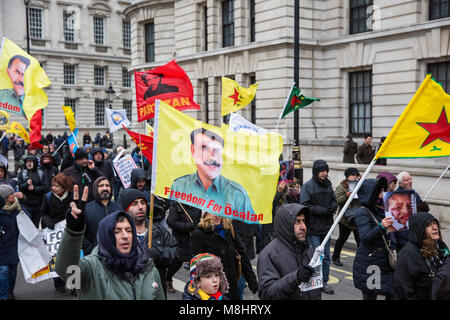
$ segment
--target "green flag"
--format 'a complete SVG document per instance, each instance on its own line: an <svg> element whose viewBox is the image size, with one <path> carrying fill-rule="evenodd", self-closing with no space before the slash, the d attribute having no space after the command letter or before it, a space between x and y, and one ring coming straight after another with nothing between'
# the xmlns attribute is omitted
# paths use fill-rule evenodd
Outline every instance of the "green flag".
<svg viewBox="0 0 450 320"><path fill-rule="evenodd" d="M320 101L320 99L307 97L302 94L300 94L300 89L294 85L293 85L290 92L285 105L279 119L281 119L291 112L304 107L310 104L315 101Z"/></svg>

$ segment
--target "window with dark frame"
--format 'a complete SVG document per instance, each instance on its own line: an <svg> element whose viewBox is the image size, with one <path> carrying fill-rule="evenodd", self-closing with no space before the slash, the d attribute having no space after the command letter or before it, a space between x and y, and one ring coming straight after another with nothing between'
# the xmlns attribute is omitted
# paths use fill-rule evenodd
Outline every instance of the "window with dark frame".
<svg viewBox="0 0 450 320"><path fill-rule="evenodd" d="M441 84L447 94L449 94L450 90L450 61L446 61L446 62L435 63L431 63L427 65L427 73L431 73L431 75L435 80Z"/></svg>
<svg viewBox="0 0 450 320"><path fill-rule="evenodd" d="M70 98L64 98L64 106L70 106L72 110L74 113L74 117L76 120L76 99ZM65 122L65 126L69 126L68 125L66 118L64 116Z"/></svg>
<svg viewBox="0 0 450 320"><path fill-rule="evenodd" d="M29 10L29 24L30 36L31 38L42 39L43 37L42 9L40 8L30 7Z"/></svg>
<svg viewBox="0 0 450 320"><path fill-rule="evenodd" d="M63 26L64 40L67 42L75 42L75 32L73 18L74 12L70 13L64 11L63 16Z"/></svg>
<svg viewBox="0 0 450 320"><path fill-rule="evenodd" d="M131 30L130 21L124 20L123 20L122 27L123 47L128 49L131 48Z"/></svg>
<svg viewBox="0 0 450 320"><path fill-rule="evenodd" d="M132 101L130 100L123 100L123 109L127 110L126 111L126 114L129 121L132 122Z"/></svg>
<svg viewBox="0 0 450 320"><path fill-rule="evenodd" d="M105 86L106 81L105 80L105 68L103 67L94 67L94 86Z"/></svg>
<svg viewBox="0 0 450 320"><path fill-rule="evenodd" d="M234 0L224 0L226 1L222 1L222 27L223 47L234 46Z"/></svg>
<svg viewBox="0 0 450 320"><path fill-rule="evenodd" d="M350 0L350 34L354 34L366 32L371 31L368 24L369 19L372 19L372 14L368 12L368 8L373 5L373 0Z"/></svg>
<svg viewBox="0 0 450 320"><path fill-rule="evenodd" d="M251 122L254 124L256 124L256 96L251 102L250 106L251 110ZM250 85L256 83L256 77L254 76L250 76Z"/></svg>
<svg viewBox="0 0 450 320"><path fill-rule="evenodd" d="M150 23L145 24L144 28L145 32L145 62L151 62L155 61L155 40L154 23L152 22Z"/></svg>
<svg viewBox="0 0 450 320"><path fill-rule="evenodd" d="M450 16L450 0L429 0L429 20L433 20L448 17Z"/></svg>
<svg viewBox="0 0 450 320"><path fill-rule="evenodd" d="M95 125L98 126L104 126L105 124L105 100L95 99Z"/></svg>
<svg viewBox="0 0 450 320"><path fill-rule="evenodd" d="M250 0L250 42L255 42L255 4L255 0Z"/></svg>
<svg viewBox="0 0 450 320"><path fill-rule="evenodd" d="M207 5L205 5L202 7L203 13L203 34L204 42L203 47L204 45L204 51L208 51L208 28L207 9Z"/></svg>
<svg viewBox="0 0 450 320"><path fill-rule="evenodd" d="M94 40L95 44L100 45L104 45L105 41L104 40L104 17L94 16Z"/></svg>
<svg viewBox="0 0 450 320"><path fill-rule="evenodd" d="M128 71L127 68L122 68L122 87L127 88L131 88L131 75Z"/></svg>
<svg viewBox="0 0 450 320"><path fill-rule="evenodd" d="M75 85L76 83L75 70L75 66L73 65L64 64L64 68L63 72L64 78L64 84L67 85Z"/></svg>
<svg viewBox="0 0 450 320"><path fill-rule="evenodd" d="M204 105L205 119L204 123L209 123L209 94L208 79L207 79L203 81L203 91Z"/></svg>
<svg viewBox="0 0 450 320"><path fill-rule="evenodd" d="M360 137L372 133L372 71L362 71L349 73L349 124L350 134Z"/></svg>

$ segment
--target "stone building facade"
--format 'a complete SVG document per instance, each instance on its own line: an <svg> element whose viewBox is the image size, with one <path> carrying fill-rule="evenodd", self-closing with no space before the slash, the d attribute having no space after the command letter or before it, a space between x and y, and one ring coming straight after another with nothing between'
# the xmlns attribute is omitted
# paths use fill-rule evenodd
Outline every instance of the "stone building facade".
<svg viewBox="0 0 450 320"><path fill-rule="evenodd" d="M450 51L449 41L450 21L447 1L423 0L412 1L408 0L389 1L385 0L330 0L324 1L300 0L299 85L304 95L322 99L299 111L299 134L305 181L311 176L312 161L319 158L327 160L331 168L330 176L335 187L343 177L343 172L348 165L341 162L344 138L349 132L360 145L366 132L373 134L375 147L381 137L387 135L428 72L445 85L450 79ZM194 99L202 106L202 110L186 112L192 117L220 126L221 76L233 77L242 87L260 81L254 104L240 111L241 115L267 129L274 129L293 80L294 70L294 0L187 0L169 1L165 0L143 1L135 0L124 10L124 15L131 23L131 69L143 70L155 67L174 59L185 69L194 86ZM434 159L388 160L388 167L376 167L369 177L375 177L378 172L387 170L396 174L404 169L410 171L415 178L415 188L423 196L448 164L447 158ZM445 177L428 200L438 215L445 216L450 181ZM292 114L281 121L279 129L284 141L283 158L290 159L293 143L293 118ZM354 164L363 172L367 166Z"/></svg>

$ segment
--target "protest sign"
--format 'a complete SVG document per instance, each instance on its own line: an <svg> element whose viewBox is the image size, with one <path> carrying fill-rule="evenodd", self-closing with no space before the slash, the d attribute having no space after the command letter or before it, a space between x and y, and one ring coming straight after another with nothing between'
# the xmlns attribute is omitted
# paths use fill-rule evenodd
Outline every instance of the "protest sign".
<svg viewBox="0 0 450 320"><path fill-rule="evenodd" d="M275 195L279 172L279 158L283 145L281 136L276 133L270 133L252 136L213 126L196 120L158 100L155 120L152 171L152 191L155 195L177 201L223 217L240 220L246 223L270 223L272 219L272 202Z"/></svg>
<svg viewBox="0 0 450 320"><path fill-rule="evenodd" d="M415 195L413 190L404 190L398 191L384 193L383 198L384 202L385 214L386 217L393 217L393 225L394 231L406 230L409 229L409 219L411 215L417 213L416 202Z"/></svg>
<svg viewBox="0 0 450 320"><path fill-rule="evenodd" d="M137 167L131 155L127 155L119 159L114 161L113 164L115 169L121 180L122 184L125 189L129 187L131 184L131 171Z"/></svg>
<svg viewBox="0 0 450 320"><path fill-rule="evenodd" d="M291 183L294 181L294 161L290 160L291 161L280 161L280 167L279 180L280 182Z"/></svg>

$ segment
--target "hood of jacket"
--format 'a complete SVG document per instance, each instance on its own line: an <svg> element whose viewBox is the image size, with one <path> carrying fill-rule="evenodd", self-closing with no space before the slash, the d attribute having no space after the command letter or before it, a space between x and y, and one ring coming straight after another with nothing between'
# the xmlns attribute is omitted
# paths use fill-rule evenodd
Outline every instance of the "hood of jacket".
<svg viewBox="0 0 450 320"><path fill-rule="evenodd" d="M421 212L412 215L409 219L409 241L416 245L419 249L422 245L422 241L424 237L426 228L431 221L436 221L439 227L439 221L433 216L429 213L425 212Z"/></svg>
<svg viewBox="0 0 450 320"><path fill-rule="evenodd" d="M96 165L98 164L102 164L104 160L104 156L103 149L99 147L96 147L92 149L90 153L92 160L94 160L94 161ZM102 159L99 161L95 161L94 158L95 153L96 153L99 152L102 154Z"/></svg>
<svg viewBox="0 0 450 320"><path fill-rule="evenodd" d="M274 229L277 238L294 248L298 249L304 246L296 237L294 233L294 223L296 219L300 212L305 215L305 222L307 230L307 235L310 225L309 211L308 208L304 206L297 203L282 205L277 211L275 216Z"/></svg>
<svg viewBox="0 0 450 320"><path fill-rule="evenodd" d="M31 160L32 162L33 160L34 165L32 170L30 171L35 172L38 170L38 158L34 155L28 155L27 157L26 155L25 162L25 169L29 170L26 167L26 162Z"/></svg>
<svg viewBox="0 0 450 320"><path fill-rule="evenodd" d="M54 166L54 161L53 157L51 153L44 153L41 155L41 159L40 164L42 167L50 167ZM43 159L44 158L49 158L50 160L50 162L48 164L44 164Z"/></svg>
<svg viewBox="0 0 450 320"><path fill-rule="evenodd" d="M142 168L136 168L132 170L130 180L131 184L130 187L136 189L137 189L137 184L140 179L142 179L149 180L147 179L147 175L145 172Z"/></svg>
<svg viewBox="0 0 450 320"><path fill-rule="evenodd" d="M397 179L396 176L389 172L381 172L377 175L377 179L381 177L384 177L387 181L388 185L393 182L398 180Z"/></svg>
<svg viewBox="0 0 450 320"><path fill-rule="evenodd" d="M382 177L383 178L377 179L366 179L362 184L359 189L357 193L359 202L361 205L373 210L374 210L378 200L378 197L382 190L387 188L387 184L386 179Z"/></svg>
<svg viewBox="0 0 450 320"><path fill-rule="evenodd" d="M101 181L106 180L110 181L109 180L108 178L104 176L100 176L94 181L93 186L93 195L94 199L98 201L99 202L101 201L99 192L98 191L98 185ZM108 200L111 201L112 195L112 189L111 191Z"/></svg>
<svg viewBox="0 0 450 320"><path fill-rule="evenodd" d="M318 176L319 173L326 170L328 173L329 171L329 167L326 161L322 160L315 160L313 164L312 171L312 177L317 183L329 187L327 186L331 186L331 181L327 178L324 180L319 179Z"/></svg>

